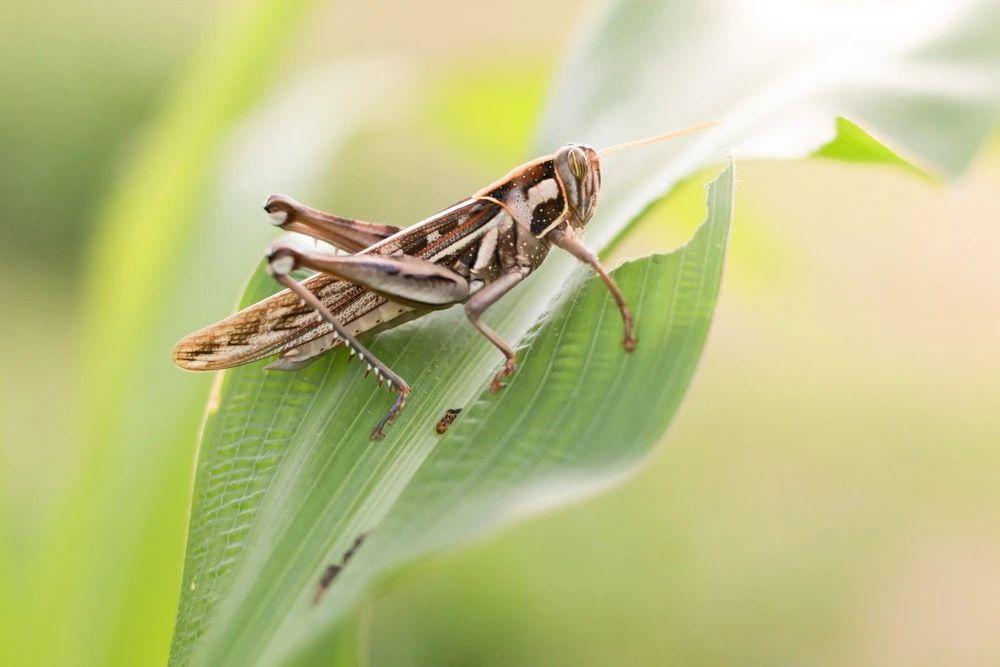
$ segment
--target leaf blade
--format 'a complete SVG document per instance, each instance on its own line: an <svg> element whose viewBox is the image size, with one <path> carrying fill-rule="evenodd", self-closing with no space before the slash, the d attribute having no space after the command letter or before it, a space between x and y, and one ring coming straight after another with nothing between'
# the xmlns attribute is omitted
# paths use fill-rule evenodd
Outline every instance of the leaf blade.
<svg viewBox="0 0 1000 667"><path fill-rule="evenodd" d="M483 472L497 469L512 489L523 471L507 466L491 467L499 460L517 459L529 451L542 452L535 440L522 440L519 434L541 428L531 414L546 415L544 407L524 408L533 387L542 387L550 400L561 401L566 386L563 371L554 378L545 373L554 339L537 329L518 374L499 399L488 394L481 396L442 442L432 432L437 413L407 414L395 426L415 428L428 446L406 452L379 452L363 437L369 415L356 407L370 399L361 388L332 378L344 361L334 358L308 375L333 381L333 385L315 387L312 394L339 405L359 426L340 439L329 433L294 443L287 457L297 460L292 472L278 472L271 491L285 500L280 510L285 522L283 529L259 531L216 615L223 619L210 628L195 662L209 664L224 660L246 660L267 650L267 661L283 659L301 638L286 643L281 638L296 637L317 618L309 604L319 573L349 547L357 534L377 526L342 576L371 567L369 579L416 556L410 530L427 530L427 522L418 518L389 545L382 542L395 530L382 522L391 519L409 525L408 511L429 507L421 494L441 486L433 475L453 476L456 467L475 464ZM577 336L594 332L583 314L594 308L603 313L602 337L592 343L588 371L600 368L624 381L630 378L619 343L621 324L602 287L590 280L582 292L578 273L574 298L589 303L567 301L545 327L572 328ZM701 301L703 329L689 340L698 346L674 382L662 388L679 401L704 336L718 284L725 241L718 234L728 230L731 200L725 206L715 203L712 225L692 243L684 253L710 253L716 262L710 267L689 265L688 271L715 274L714 291ZM502 422L510 422L507 438L496 438L486 456L481 451L442 460L444 443L483 440L465 432L474 425L480 433L494 431ZM252 368L234 373L254 386L239 399L223 398L222 405L244 405L250 394L279 392L295 379L269 379ZM658 435L673 410L656 411L657 419L644 424L635 451L642 452ZM341 580L336 581L328 594L339 603L333 616L325 613L320 624L325 628L351 608ZM297 413L289 419L312 429L325 411L319 408L312 415ZM713 191L732 195L732 170L726 170ZM460 484L452 493L465 497L462 481L478 489L473 477L461 472L451 478ZM280 511L273 506L258 519L260 525L274 525ZM664 354L657 346L651 320L646 354ZM372 552L395 554L398 558L364 564ZM644 277L625 270L626 285L639 284ZM470 525L488 529L480 507ZM396 455L407 464L379 468ZM548 463L537 472L551 480L553 468ZM206 445L211 453L213 424L206 431ZM672 325L676 330L691 320L677 317ZM268 544L267 554L258 553L253 544ZM437 538L457 533L444 525ZM423 474L432 476L426 485L416 484ZM588 391L602 387L602 379L595 379ZM578 482L568 487L577 491L588 486ZM215 465L210 455L202 469ZM568 323L568 315L575 310L577 319ZM522 429L510 415L520 415ZM427 549L439 548L432 538ZM466 512L476 505L465 501ZM651 312L640 303L640 313ZM520 444L511 448L511 437ZM235 383L230 391L242 391Z"/></svg>

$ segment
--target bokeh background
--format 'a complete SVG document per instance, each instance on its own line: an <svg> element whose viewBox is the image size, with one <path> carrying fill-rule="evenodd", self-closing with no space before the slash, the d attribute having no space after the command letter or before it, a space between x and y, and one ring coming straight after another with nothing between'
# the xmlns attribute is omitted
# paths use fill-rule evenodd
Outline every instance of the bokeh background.
<svg viewBox="0 0 1000 667"><path fill-rule="evenodd" d="M617 490L415 567L363 610L359 622L372 664L871 664L986 665L1000 663L1000 350L1000 146L994 141L959 181L939 186L898 170L824 162L741 163L733 240L717 316L696 379L664 444L637 478ZM73 499L88 492L81 474L101 446L77 436L82 288L110 192L128 174L153 122L176 100L186 66L234 10L233 4L6 0L0 25L0 200L0 339L6 358L0 376L2 631L15 663L68 632L60 590L39 592ZM419 72L426 84L394 98L392 113L378 114L353 135L330 172L331 190L315 205L396 224L415 220L524 160L550 77L586 10L584 2L509 0L502 29L483 25L484 6L449 0L418 3L328 3L314 11L304 32L267 34L281 44L279 78L332 62L389 58ZM673 246L700 220L700 189L692 185L676 196L673 211L642 227L616 251L619 258ZM150 663L164 657L170 630L150 624L127 638ZM63 648L54 652L83 664L105 664L114 651ZM177 549L177 522L163 526L163 550ZM174 581L149 583L176 596L181 564L178 557ZM176 467L189 470L193 448L177 453ZM245 221L256 229L267 224L262 213Z"/></svg>

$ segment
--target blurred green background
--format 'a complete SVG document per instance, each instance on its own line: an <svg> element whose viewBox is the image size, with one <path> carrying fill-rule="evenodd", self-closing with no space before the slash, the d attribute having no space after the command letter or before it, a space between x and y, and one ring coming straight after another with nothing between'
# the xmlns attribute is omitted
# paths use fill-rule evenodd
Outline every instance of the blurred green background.
<svg viewBox="0 0 1000 667"><path fill-rule="evenodd" d="M1000 473L1000 273L997 269L1000 149L995 143L960 181L938 188L897 170L820 161L741 164L735 228L719 309L696 380L664 446L636 479L620 489L415 567L362 611L359 623L372 664L880 664L981 665L1000 663L1000 532L996 520ZM185 64L235 7L225 3L30 2L7 0L0 23L0 81L5 92L0 119L0 191L6 213L0 221L0 335L6 359L0 378L0 473L2 477L2 642L15 662L29 662L63 637L74 601L38 584L58 575L40 565L59 561L67 504L88 491L82 471L101 443L82 442L73 426L80 352L81 282L108 192L125 171L160 109L173 103ZM582 2L504 2L504 30L485 29L482 6L445 0L422 3L329 3L312 13L303 32L266 34L278 44L280 77L331 62L389 56L422 72L424 90L405 94L349 141L345 157L330 167L331 193L314 205L402 225L462 195L524 159L547 82L585 10ZM699 216L699 188L692 188L616 250L620 259L682 242ZM164 660L170 629L150 623L128 638L150 664ZM52 653L82 664L106 663L109 653L61 648ZM179 558L173 580L153 582L168 616L180 582ZM177 521L161 531L168 553L183 539ZM193 449L177 452L178 470L189 468ZM256 229L267 224L262 214L245 222ZM182 520L186 508L166 508Z"/></svg>

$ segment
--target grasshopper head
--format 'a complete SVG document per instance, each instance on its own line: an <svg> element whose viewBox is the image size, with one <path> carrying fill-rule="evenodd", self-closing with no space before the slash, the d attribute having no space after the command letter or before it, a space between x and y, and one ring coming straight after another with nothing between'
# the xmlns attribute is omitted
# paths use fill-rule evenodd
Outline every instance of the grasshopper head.
<svg viewBox="0 0 1000 667"><path fill-rule="evenodd" d="M575 226L583 226L590 220L596 208L601 181L599 156L596 150L589 146L569 143L556 153L554 159L555 173L572 216L570 223Z"/></svg>

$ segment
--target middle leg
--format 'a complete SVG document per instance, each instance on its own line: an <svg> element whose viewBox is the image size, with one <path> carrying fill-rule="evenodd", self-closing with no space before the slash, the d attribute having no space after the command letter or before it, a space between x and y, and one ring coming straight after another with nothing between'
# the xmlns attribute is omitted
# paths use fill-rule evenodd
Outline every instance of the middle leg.
<svg viewBox="0 0 1000 667"><path fill-rule="evenodd" d="M524 267L515 266L506 273L494 281L486 285L469 298L465 305L465 310L470 321L506 358L504 365L495 375L490 386L490 391L496 394L502 387L501 380L505 377L512 375L516 369L516 354L506 342L491 328L483 322L480 318L487 308L495 303L528 275L530 270Z"/></svg>

